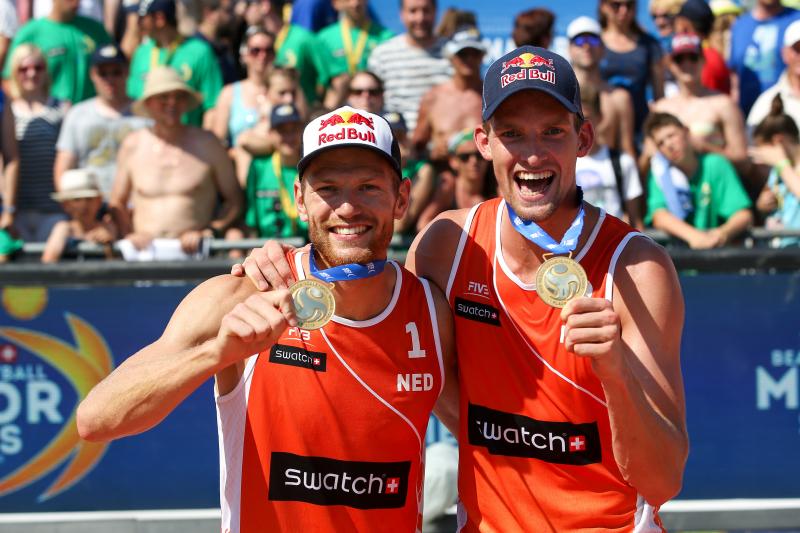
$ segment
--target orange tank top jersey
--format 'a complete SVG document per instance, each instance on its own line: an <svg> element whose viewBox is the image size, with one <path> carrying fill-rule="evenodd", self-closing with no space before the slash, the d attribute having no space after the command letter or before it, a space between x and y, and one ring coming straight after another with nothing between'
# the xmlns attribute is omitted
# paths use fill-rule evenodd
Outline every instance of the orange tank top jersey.
<svg viewBox="0 0 800 533"><path fill-rule="evenodd" d="M560 310L549 306L539 299L534 286L525 284L505 265L500 244L500 221L508 216L504 201L497 199L477 205L468 215L448 281L447 296L454 311L460 381L459 527L466 532L632 531L649 532L663 531L656 513L621 476L613 456L609 419L602 386L592 371L590 360L567 353L561 340ZM641 235L619 220L602 212L596 225L583 230L591 232L587 244L575 256L587 273L593 297L612 298L612 276L618 255L631 237Z"/></svg>
<svg viewBox="0 0 800 533"><path fill-rule="evenodd" d="M441 350L434 306L428 284L392 261L385 266L396 271L397 278L390 303L382 313L368 321L353 321L336 316L320 330L287 329L277 343L247 361L242 379L232 392L217 399L221 468L222 532L345 532L413 532L421 529L424 438L430 414L444 384ZM304 279L302 252L287 255L299 279Z"/></svg>

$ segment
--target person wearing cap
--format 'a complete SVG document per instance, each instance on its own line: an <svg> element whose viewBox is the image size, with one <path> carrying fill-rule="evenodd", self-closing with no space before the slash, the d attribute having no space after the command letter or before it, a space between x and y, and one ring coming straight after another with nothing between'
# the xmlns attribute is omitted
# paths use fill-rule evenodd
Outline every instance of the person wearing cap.
<svg viewBox="0 0 800 533"><path fill-rule="evenodd" d="M76 104L95 95L89 76L91 56L96 49L112 42L111 38L101 24L95 20L77 15L79 0L54 0L50 16L33 20L22 26L14 37L8 53L9 58L16 47L24 43L36 45L47 58L48 71L52 79L51 96L59 100ZM3 72L3 79L9 79L12 74L10 70L10 62L6 62Z"/></svg>
<svg viewBox="0 0 800 533"><path fill-rule="evenodd" d="M286 238L306 235L308 227L305 221L299 219L293 191L297 175L296 165L301 156L301 142L303 121L297 107L291 104L273 106L270 118L270 133L275 150L271 155L252 158L247 177L245 196L245 224L255 230L256 237Z"/></svg>
<svg viewBox="0 0 800 533"><path fill-rule="evenodd" d="M222 74L213 48L202 40L192 37L185 38L178 33L175 0L142 0L139 4L138 11L142 33L146 38L137 48L131 60L127 89L129 96L134 99L138 99L142 96L147 75L156 65L167 65L178 71L190 88L202 94L202 105L195 107L184 119L184 123L195 126L202 126L205 112L213 108L222 87Z"/></svg>
<svg viewBox="0 0 800 533"><path fill-rule="evenodd" d="M299 216L308 223L311 247L286 253L295 274L307 284L328 287L328 298L316 301L314 292L295 293L295 302L286 289L259 293L250 280L220 275L200 285L181 302L160 339L134 354L91 391L77 409L77 428L84 440L105 441L145 431L158 423L192 391L214 375L220 450L221 530L233 532L290 531L339 532L418 531L421 523L426 425L438 398L447 398L452 406L456 395L452 346L452 321L443 293L386 258L394 221L408 208L409 181L402 179L399 149L387 122L377 115L345 106L312 120L303 132L303 156L298 162L294 194ZM328 323L306 324L310 309L327 310ZM438 412L439 417L453 425L453 413Z"/></svg>
<svg viewBox="0 0 800 533"><path fill-rule="evenodd" d="M99 219L98 215L102 205L102 194L99 188L97 178L93 171L86 169L69 169L62 174L61 189L50 197L59 202L69 219L55 224L47 240L40 260L44 263L53 263L59 261L67 247L80 241L87 241L106 246L107 257L111 256L111 245L118 237L118 230L109 216Z"/></svg>
<svg viewBox="0 0 800 533"><path fill-rule="evenodd" d="M732 71L731 88L731 96L737 101L745 116L749 113L752 106L759 95L777 82L785 67L780 48L784 42L785 32L789 25L800 18L800 11L783 6L780 0L757 0L751 10L738 18L731 29L731 50L728 65Z"/></svg>
<svg viewBox="0 0 800 533"><path fill-rule="evenodd" d="M721 154L735 164L741 165L745 163L747 156L747 142L743 116L736 102L727 95L708 88L702 81L702 74L704 67L704 59L702 43L700 35L689 33L678 33L672 38L671 49L667 65L678 86L678 93L656 101L651 107L652 111L668 113L676 116L690 130L693 147L699 151ZM644 157L648 157L654 153L654 148L651 144L644 149Z"/></svg>
<svg viewBox="0 0 800 533"><path fill-rule="evenodd" d="M702 44L703 66L701 74L701 82L707 88L726 94L730 94L730 72L722 54L709 44L708 40L714 26L715 15L705 0L686 0L681 7L676 17L675 24L676 33L691 33L699 36Z"/></svg>
<svg viewBox="0 0 800 533"><path fill-rule="evenodd" d="M232 164L220 142L211 132L183 124L180 119L186 112L201 105L202 95L190 88L176 70L160 65L149 72L142 97L133 104L134 113L149 117L153 122L152 127L135 130L124 139L117 158L117 167L109 208L122 234L138 249L146 248L154 238L179 239L184 252L191 254L196 252L203 237L221 235L237 219L242 207L241 187L235 177Z"/></svg>
<svg viewBox="0 0 800 533"><path fill-rule="evenodd" d="M459 386L458 414L460 531L560 531L593 530L662 531L657 508L679 492L688 449L680 355L684 307L677 273L665 250L618 219L583 201L575 183L575 160L590 152L595 131L582 115L579 85L567 60L542 48L520 47L492 62L484 79L482 123L473 134L482 157L491 161L501 197L468 209L445 212L419 234L406 257L406 267L444 289L454 314ZM282 287L292 281L291 271L274 260L281 245L271 242L231 270L263 286ZM587 290L566 289L571 283Z"/></svg>
<svg viewBox="0 0 800 533"><path fill-rule="evenodd" d="M623 151L635 158L636 152L634 141L634 117L632 97L626 89L613 86L603 79L600 66L606 51L601 38L602 29L597 21L589 17L582 16L573 20L567 27L567 37L569 41L569 57L581 87L592 86L599 90L603 122L593 124L596 132L602 139L603 143L612 149Z"/></svg>
<svg viewBox="0 0 800 533"><path fill-rule="evenodd" d="M448 143L454 134L466 128L471 128L480 122L481 92L481 65L486 49L482 42L480 33L476 27L461 27L453 35L443 49L443 53L450 61L453 71L453 75L450 80L434 87L425 94L421 100L417 122L412 138L413 145L419 153L429 152L429 160L441 162L445 167L448 154Z"/></svg>
<svg viewBox="0 0 800 533"><path fill-rule="evenodd" d="M96 50L92 57L91 77L97 96L71 107L67 112L58 137L54 174L57 190L60 185L61 175L67 170L75 168L90 169L96 177L98 186L105 200L109 200L115 173L117 153L122 142L130 132L148 125L149 121L145 118L132 115L132 101L125 92L128 72L128 61L117 45L109 44Z"/></svg>
<svg viewBox="0 0 800 533"><path fill-rule="evenodd" d="M369 56L375 47L393 36L391 30L385 28L370 17L365 0L331 0L339 16L339 21L320 30L316 35L316 43L313 53L313 62L318 74L318 83L323 89L323 106L329 109L335 107L344 101L350 77L356 72L367 68Z"/></svg>
<svg viewBox="0 0 800 533"><path fill-rule="evenodd" d="M768 116L775 96L780 94L783 105L783 112L794 119L796 123L800 124L800 21L796 21L786 28L781 55L786 67L776 84L764 91L756 100L747 117L747 126L752 130Z"/></svg>

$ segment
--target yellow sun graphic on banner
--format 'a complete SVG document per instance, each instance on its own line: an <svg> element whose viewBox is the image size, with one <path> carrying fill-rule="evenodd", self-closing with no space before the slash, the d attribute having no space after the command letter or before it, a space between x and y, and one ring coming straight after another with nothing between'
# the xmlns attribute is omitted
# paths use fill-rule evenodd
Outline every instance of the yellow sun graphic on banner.
<svg viewBox="0 0 800 533"><path fill-rule="evenodd" d="M79 403L95 385L110 373L114 362L104 338L90 325L76 315L65 313L65 317L73 336L74 346L52 336L27 329L8 327L0 328L0 337L14 343L42 359L60 372L75 388ZM76 424L76 408L59 433L37 454L26 463L0 480L0 496L13 492L34 482L51 472L69 458L68 464L54 482L39 497L39 501L47 500L68 489L90 472L99 461L108 445L104 443L93 443L80 440Z"/></svg>

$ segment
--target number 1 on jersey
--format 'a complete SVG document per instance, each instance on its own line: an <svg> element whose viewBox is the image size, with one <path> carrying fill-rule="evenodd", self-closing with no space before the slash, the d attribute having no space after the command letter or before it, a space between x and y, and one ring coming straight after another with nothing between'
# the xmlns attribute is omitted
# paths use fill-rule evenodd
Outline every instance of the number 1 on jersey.
<svg viewBox="0 0 800 533"><path fill-rule="evenodd" d="M418 330L416 323L412 321L406 324L405 331L411 335L412 349L408 351L408 358L422 358L426 357L426 350L421 349Z"/></svg>

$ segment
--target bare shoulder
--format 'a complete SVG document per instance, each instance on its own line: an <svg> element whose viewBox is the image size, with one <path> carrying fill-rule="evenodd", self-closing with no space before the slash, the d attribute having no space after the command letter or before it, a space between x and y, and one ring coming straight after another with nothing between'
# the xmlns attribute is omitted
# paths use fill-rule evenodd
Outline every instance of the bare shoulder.
<svg viewBox="0 0 800 533"><path fill-rule="evenodd" d="M419 276L428 278L441 288L445 288L450 268L470 209L462 209L442 212L417 235L409 249L405 267Z"/></svg>
<svg viewBox="0 0 800 533"><path fill-rule="evenodd" d="M144 127L132 131L125 136L120 147L120 150L127 150L129 151L152 135L148 127Z"/></svg>
<svg viewBox="0 0 800 533"><path fill-rule="evenodd" d="M182 301L174 313L163 335L161 340L171 340L183 344L194 345L205 341L217 335L222 318L236 306L257 291L248 278L240 278L229 275L220 275L203 282L190 292Z"/></svg>
<svg viewBox="0 0 800 533"><path fill-rule="evenodd" d="M633 237L619 256L614 278L615 287L619 292L623 306L634 317L639 317L641 312L648 310L651 315L655 313L662 319L679 318L676 313L683 313L683 299L678 276L671 258L665 249L648 238Z"/></svg>

